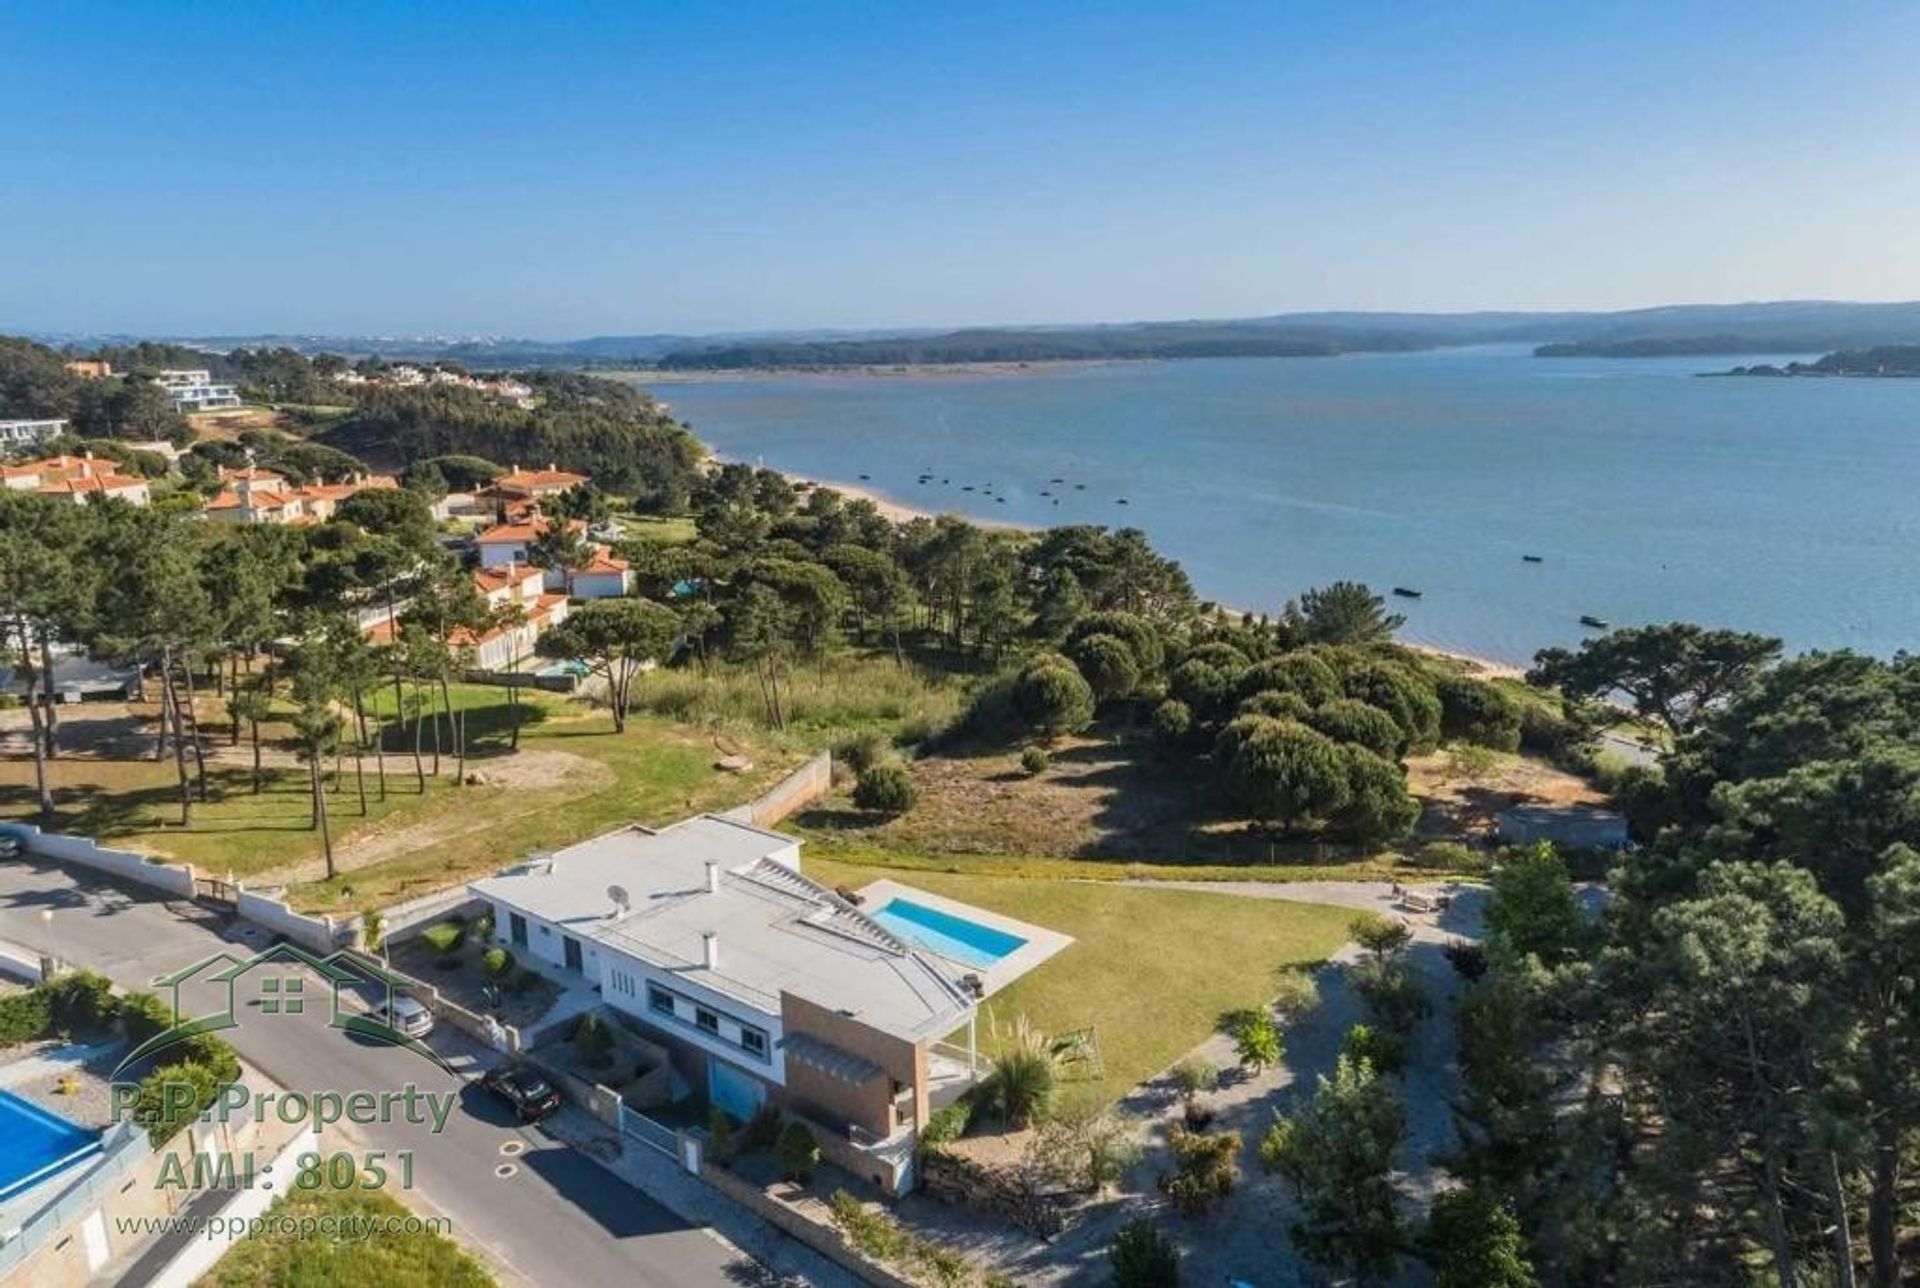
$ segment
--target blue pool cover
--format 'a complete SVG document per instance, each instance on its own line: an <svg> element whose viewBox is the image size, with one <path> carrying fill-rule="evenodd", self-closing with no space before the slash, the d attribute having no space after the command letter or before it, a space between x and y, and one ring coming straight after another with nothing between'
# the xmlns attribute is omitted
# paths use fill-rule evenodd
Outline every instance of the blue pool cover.
<svg viewBox="0 0 1920 1288"><path fill-rule="evenodd" d="M938 909L896 897L881 908L869 914L873 920L895 935L938 955L978 968L989 968L1028 942L1023 938Z"/></svg>
<svg viewBox="0 0 1920 1288"><path fill-rule="evenodd" d="M99 1134L81 1128L9 1092L0 1089L0 1202L11 1198L100 1148Z"/></svg>

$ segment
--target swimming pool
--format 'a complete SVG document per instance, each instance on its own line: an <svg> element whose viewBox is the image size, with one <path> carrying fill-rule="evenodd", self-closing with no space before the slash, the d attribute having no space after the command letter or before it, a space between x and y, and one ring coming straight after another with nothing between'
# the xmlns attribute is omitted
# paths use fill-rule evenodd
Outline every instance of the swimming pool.
<svg viewBox="0 0 1920 1288"><path fill-rule="evenodd" d="M5 1201L100 1148L99 1134L81 1128L12 1093L0 1089L0 1201Z"/></svg>
<svg viewBox="0 0 1920 1288"><path fill-rule="evenodd" d="M868 916L895 935L935 954L980 969L990 968L1010 954L1026 945L1026 939L932 907L896 897Z"/></svg>

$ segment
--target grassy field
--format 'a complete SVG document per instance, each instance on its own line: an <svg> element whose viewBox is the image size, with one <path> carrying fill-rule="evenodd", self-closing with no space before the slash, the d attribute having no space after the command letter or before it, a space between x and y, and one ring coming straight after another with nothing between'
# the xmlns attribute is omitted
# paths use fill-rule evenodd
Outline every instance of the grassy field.
<svg viewBox="0 0 1920 1288"><path fill-rule="evenodd" d="M689 517L670 517L624 514L615 517L624 537L659 545L682 545L692 542L697 534L695 521Z"/></svg>
<svg viewBox="0 0 1920 1288"><path fill-rule="evenodd" d="M495 1282L480 1262L444 1235L424 1230L410 1233L380 1230L363 1239L342 1239L325 1235L276 1232L251 1235L233 1246L207 1275L198 1280L195 1288L279 1288L287 1284L308 1288L381 1288L402 1284L433 1285L437 1288L487 1288ZM383 1222L413 1215L401 1203L379 1192L296 1192L276 1200L268 1212L277 1220L361 1220Z"/></svg>
<svg viewBox="0 0 1920 1288"><path fill-rule="evenodd" d="M887 874L930 891L1072 935L1077 942L992 999L983 1010L980 1032L986 1042L989 1015L1006 1032L1022 1013L1046 1033L1094 1026L1105 1067L1105 1077L1077 1085L1074 1092L1110 1101L1178 1061L1216 1029L1223 1014L1271 1000L1280 968L1321 962L1345 942L1352 909L1244 898L1210 893L940 872L916 867L883 872L871 866L848 864L810 848L805 869L818 880L858 887Z"/></svg>
<svg viewBox="0 0 1920 1288"><path fill-rule="evenodd" d="M918 741L944 728L964 705L966 686L962 679L935 674L909 663L903 666L887 653L848 652L820 661L795 664L782 687L781 700L789 734L821 746L860 729L882 730L907 742ZM635 704L646 711L682 722L765 729L770 718L762 688L751 669L716 663L705 676L696 667L653 673L635 693Z"/></svg>
<svg viewBox="0 0 1920 1288"><path fill-rule="evenodd" d="M703 729L640 716L616 736L607 715L548 695L523 696L521 749L507 754L508 711L503 689L455 685L454 704L465 712L472 746L467 770L479 785L458 786L449 749L443 747L440 778L429 775L424 793L415 784L410 731L390 730L386 755L388 799L379 801L374 758L365 758L369 811L360 815L353 760L346 757L328 800L339 876L325 880L320 833L310 828L307 772L275 748L281 764L268 770L265 792L251 793L247 746L223 749L209 765L210 800L195 805L192 825L179 827L177 785L171 760L63 758L51 767L60 813L52 826L120 846L191 862L210 873L291 883L293 900L304 908L337 911L390 903L631 821L659 822L748 800L804 756L800 749L749 735L724 739L724 749L745 751L755 767L740 776L713 768L722 747ZM0 763L0 817L29 818L33 812L31 760L13 756Z"/></svg>

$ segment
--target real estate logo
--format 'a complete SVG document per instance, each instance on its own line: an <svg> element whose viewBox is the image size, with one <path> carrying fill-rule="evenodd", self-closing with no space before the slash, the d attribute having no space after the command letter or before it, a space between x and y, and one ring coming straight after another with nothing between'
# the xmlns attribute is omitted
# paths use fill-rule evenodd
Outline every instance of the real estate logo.
<svg viewBox="0 0 1920 1288"><path fill-rule="evenodd" d="M344 950L321 956L284 941L244 958L222 951L154 981L155 987L171 992L171 1024L131 1049L115 1070L113 1077L198 1036L238 1028L242 1009L249 1008L260 1016L307 1016L320 1007L327 1008L328 1026L357 1038L408 1049L446 1070L451 1068L435 1050L395 1025L404 979ZM204 1013L187 1015L183 995L190 987L212 994L219 1004ZM371 1012L362 1012L344 1002L362 988L381 1000Z"/></svg>

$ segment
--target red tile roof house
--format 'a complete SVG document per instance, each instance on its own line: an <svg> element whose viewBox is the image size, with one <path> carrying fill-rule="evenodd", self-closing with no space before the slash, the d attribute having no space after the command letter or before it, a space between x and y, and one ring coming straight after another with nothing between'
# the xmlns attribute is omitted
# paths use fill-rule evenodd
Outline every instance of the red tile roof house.
<svg viewBox="0 0 1920 1288"><path fill-rule="evenodd" d="M803 875L799 840L715 815L702 815L659 830L624 827L469 885L493 910L493 935L523 963L569 985L598 987L602 1002L669 1051L685 1092L743 1121L768 1102L811 1123L827 1159L897 1195L913 1188L917 1136L930 1115L970 1088L986 1070L975 1044L979 1003L1072 943L1066 936L894 883L875 882L853 902Z"/></svg>
<svg viewBox="0 0 1920 1288"><path fill-rule="evenodd" d="M517 465L495 479L481 494L504 500L527 500L560 494L589 481L589 476L558 469L556 465L551 464L544 470L521 470Z"/></svg>
<svg viewBox="0 0 1920 1288"><path fill-rule="evenodd" d="M363 490L397 488L397 480L383 475L361 475L342 484L317 484L301 487L289 486L284 477L266 469L250 468L221 470L223 490L203 506L202 514L212 520L241 523L298 524L322 522L333 517L340 502Z"/></svg>
<svg viewBox="0 0 1920 1288"><path fill-rule="evenodd" d="M533 654L539 637L567 619L570 602L565 595L543 593L541 570L524 564L478 569L471 575L475 588L490 609L497 610L509 604L519 604L526 619L517 625L498 624L475 631L462 629L453 633L450 642L457 648L472 649L474 665L487 670L507 670ZM382 615L374 615L361 628L368 639L376 643L389 643L395 636L392 620Z"/></svg>
<svg viewBox="0 0 1920 1288"><path fill-rule="evenodd" d="M592 544L588 562L573 568L546 570L545 585L549 591L566 592L576 599L620 598L632 592L632 577L628 561L613 556L606 545ZM538 513L493 527L473 538L482 568L527 562L533 545L551 529L550 520ZM569 520L569 529L582 534L586 527L580 520Z"/></svg>
<svg viewBox="0 0 1920 1288"><path fill-rule="evenodd" d="M35 491L43 495L56 496L82 504L95 495L116 498L134 505L147 505L151 498L146 479L120 474L114 462L95 459L90 453L82 457L62 456L27 462L19 466L5 467L4 482L8 488Z"/></svg>

